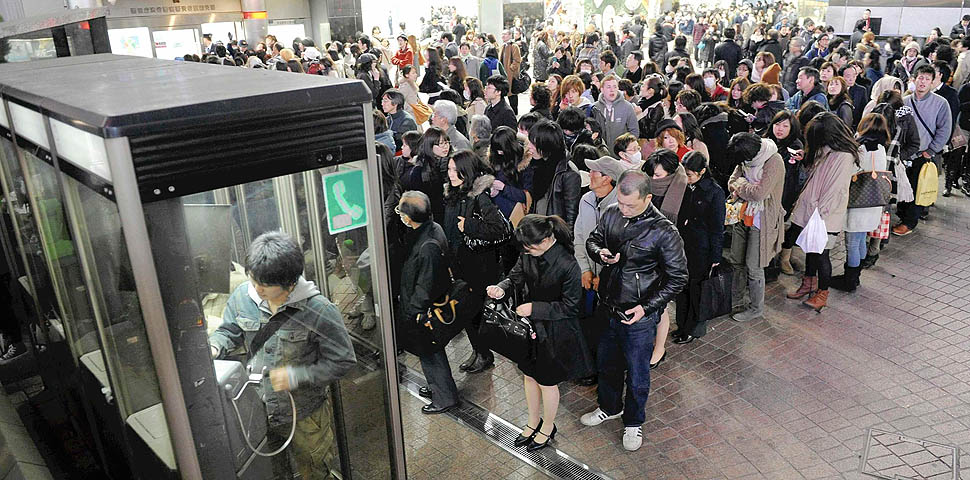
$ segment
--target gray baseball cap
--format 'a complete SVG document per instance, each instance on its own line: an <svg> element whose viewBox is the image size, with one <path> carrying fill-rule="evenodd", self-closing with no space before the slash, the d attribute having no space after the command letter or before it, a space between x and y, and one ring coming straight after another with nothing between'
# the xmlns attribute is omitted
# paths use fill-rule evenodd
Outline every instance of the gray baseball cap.
<svg viewBox="0 0 970 480"><path fill-rule="evenodd" d="M619 179L623 172L633 167L610 156L604 156L596 160L590 159L586 159L585 162L586 166L592 171L597 171L609 177L615 181Z"/></svg>

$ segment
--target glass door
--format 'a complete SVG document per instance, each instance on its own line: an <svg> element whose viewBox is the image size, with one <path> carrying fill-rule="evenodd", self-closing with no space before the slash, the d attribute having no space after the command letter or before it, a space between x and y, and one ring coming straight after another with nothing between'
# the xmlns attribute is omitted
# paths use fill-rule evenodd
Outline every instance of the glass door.
<svg viewBox="0 0 970 480"><path fill-rule="evenodd" d="M324 295L315 310L301 304L299 308L306 316L296 320L297 331L290 331L287 323L282 325L279 343L267 341L262 359L274 358L283 364L288 362L318 372L301 382L293 393L299 411L294 441L270 462L274 467L250 478L283 478L280 462L290 454L298 467L300 434L311 437L320 461L339 479L391 479L387 382L380 350L383 335L393 334L383 329L375 307L377 287L369 247L376 244L372 224L359 220L366 209L366 162L360 162L273 178L145 205L148 230L169 227L168 246L152 245L163 298L174 281L192 286L200 303L210 343L222 350L213 365L222 388L240 391L225 372L256 366L256 384L244 387L237 400L225 402L226 429L237 467L261 468L250 447L268 453L284 446L292 423L276 424L273 413L290 409L285 395L279 403L268 382L260 380L257 356L248 352L249 340L274 317L258 305L250 275L246 272L247 254L254 239L267 232L282 231L291 237L302 253L303 279ZM317 330L324 316L331 325L348 335L355 360L352 367L334 359L341 358ZM331 229L328 214L340 215L349 207L358 217L340 229ZM189 265L180 265L160 250L186 248ZM325 193L337 181L342 181L340 202ZM199 450L200 462L211 452ZM248 389L258 394L246 401ZM340 371L339 375L326 374L330 370ZM380 222L379 209L373 218ZM312 412L301 411L308 404Z"/></svg>
<svg viewBox="0 0 970 480"><path fill-rule="evenodd" d="M201 37L197 28L183 28L173 27L168 29L152 31L152 36L155 52L155 57L160 59L171 60L182 57L187 54L201 55Z"/></svg>

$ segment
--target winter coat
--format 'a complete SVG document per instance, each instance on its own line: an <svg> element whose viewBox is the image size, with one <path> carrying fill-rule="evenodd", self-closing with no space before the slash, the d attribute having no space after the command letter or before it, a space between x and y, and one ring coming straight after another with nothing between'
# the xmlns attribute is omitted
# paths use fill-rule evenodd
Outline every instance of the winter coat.
<svg viewBox="0 0 970 480"><path fill-rule="evenodd" d="M853 110L853 106L850 101L843 101L834 105L830 105L830 110L834 113L852 130Z"/></svg>
<svg viewBox="0 0 970 480"><path fill-rule="evenodd" d="M755 119L751 124L751 126L755 132L760 136L764 134L776 114L784 110L785 106L784 102L780 100L773 101L768 101L763 107L755 112Z"/></svg>
<svg viewBox="0 0 970 480"><path fill-rule="evenodd" d="M898 61L893 68L892 72L892 76L899 78L903 82L904 86L911 80L911 77L917 69L921 66L929 63L926 59L918 55L913 63L911 64L911 68L907 69L906 66L908 63L905 57ZM887 72L889 67L887 65Z"/></svg>
<svg viewBox="0 0 970 480"><path fill-rule="evenodd" d="M789 56L785 61L786 65L783 70L781 82L783 88L791 94L797 91L796 82L799 71L802 67L809 65L810 60L803 55L796 57Z"/></svg>
<svg viewBox="0 0 970 480"><path fill-rule="evenodd" d="M527 200L526 191L531 193L535 168L530 165L524 169L518 172L518 182L514 182L506 172L498 169L495 173L495 179L501 181L505 186L492 200L502 213L509 218L517 203L521 203L525 204Z"/></svg>
<svg viewBox="0 0 970 480"><path fill-rule="evenodd" d="M800 139L795 139L786 147L779 147L779 154L782 158L785 168L785 177L781 204L786 213L786 221L790 214L807 177L807 172L801 162L791 162L792 153L791 150L803 150L803 145Z"/></svg>
<svg viewBox="0 0 970 480"><path fill-rule="evenodd" d="M424 76L419 85L419 92L424 93L436 93L442 90L440 83L445 83L445 79L437 69L431 68L426 68Z"/></svg>
<svg viewBox="0 0 970 480"><path fill-rule="evenodd" d="M760 250L759 255L761 267L767 267L776 254L780 252L784 237L784 216L785 212L781 205L785 173L785 169L781 156L776 153L767 159L763 168L761 181L756 184L747 181L744 177L742 164L736 167L729 182L730 191L734 192L740 199L748 201L763 201L764 207L761 213L760 222Z"/></svg>
<svg viewBox="0 0 970 480"><path fill-rule="evenodd" d="M514 79L518 77L522 65L523 59L519 46L515 42L511 42L504 45L501 50L500 59L505 68L508 73L508 78L510 82Z"/></svg>
<svg viewBox="0 0 970 480"><path fill-rule="evenodd" d="M536 331L538 346L536 366L549 365L565 374L564 380L581 378L593 372L593 362L579 321L580 309L583 299L583 291L579 266L569 250L570 246L556 243L539 258L523 252L505 280L500 281L498 286L507 292L525 287L527 294L523 303L532 303L532 312L529 318Z"/></svg>
<svg viewBox="0 0 970 480"><path fill-rule="evenodd" d="M471 189L464 195L458 192L453 192L454 188L448 185L446 189L444 220L442 226L449 245L449 255L455 277L464 279L475 292L483 294L486 287L495 283L501 274L496 249L491 249L487 251L475 252L467 247L463 237L476 238L486 240L499 240L505 232L505 221L500 212L490 197L488 192L495 178L491 175L483 175L475 179ZM464 217L464 233L458 227L458 217ZM449 194L460 196L452 199Z"/></svg>
<svg viewBox="0 0 970 480"><path fill-rule="evenodd" d="M517 131L517 122L515 113L508 104L506 99L503 97L497 104L486 107L485 114L490 120L493 131L500 126L507 126Z"/></svg>
<svg viewBox="0 0 970 480"><path fill-rule="evenodd" d="M386 117L389 123L388 130L393 132L394 143L396 148L392 150L400 149L402 146L402 137L404 133L413 130L417 130L416 122L411 114L404 110L400 110Z"/></svg>
<svg viewBox="0 0 970 480"><path fill-rule="evenodd" d="M586 241L590 233L594 230L606 208L615 203L619 188L614 187L604 198L598 201L595 192L591 191L584 194L581 199L577 218L574 229L574 255L580 267L580 272L590 271L597 277L603 267L590 258L586 250Z"/></svg>
<svg viewBox="0 0 970 480"><path fill-rule="evenodd" d="M686 50L682 49L675 48L666 54L664 58L664 62L660 65L661 71L668 65L672 59L681 58L690 58L690 54Z"/></svg>
<svg viewBox="0 0 970 480"><path fill-rule="evenodd" d="M501 75L507 79L509 78L504 65L496 58L487 57L483 59L479 68L479 78L484 85L486 83L488 78L495 74Z"/></svg>
<svg viewBox="0 0 970 480"><path fill-rule="evenodd" d="M689 274L691 278L705 278L713 263L720 263L723 249L725 206L726 197L724 192L713 180L710 176L706 176L694 184L687 186L677 218L677 227L683 240Z"/></svg>
<svg viewBox="0 0 970 480"><path fill-rule="evenodd" d="M648 57L663 70L665 64L663 63L666 57L668 49L667 41L662 32L658 31L654 35L650 37L648 44Z"/></svg>
<svg viewBox="0 0 970 480"><path fill-rule="evenodd" d="M424 315L433 303L444 296L448 292L451 282L448 273L448 264L447 257L448 243L441 226L429 220L415 230L407 232L405 241L410 247L407 259L402 267L401 278L399 315L395 319L398 344L412 354L422 356L444 349L444 345L433 346L430 335L416 320L419 315Z"/></svg>
<svg viewBox="0 0 970 480"><path fill-rule="evenodd" d="M793 209L791 219L792 223L801 227L805 227L816 208L825 224L828 233L841 233L845 227L849 185L858 168L851 154L843 152L834 152L825 146L819 153L819 158L809 172L809 177Z"/></svg>
<svg viewBox="0 0 970 480"><path fill-rule="evenodd" d="M874 207L847 209L845 232L872 232L878 227L881 220L884 207L880 206ZM885 149L882 145L878 145L875 151L868 151L865 145L861 145L859 149L860 161L859 172L872 170L883 171L887 170L888 165L886 153Z"/></svg>
<svg viewBox="0 0 970 480"><path fill-rule="evenodd" d="M257 372L267 369L286 368L290 379L297 419L303 419L318 409L326 400L326 385L344 376L356 363L354 350L339 309L321 294L314 284L301 277L286 301L275 314L270 312L268 303L260 298L249 281L240 284L232 293L223 312L223 322L208 340L218 352L217 358L225 358L235 349L244 346L248 349L258 332L273 320L283 321L282 326L268 338L258 351L246 353L247 365ZM292 411L287 393L273 389L268 375L262 377L260 389L271 426L291 425Z"/></svg>
<svg viewBox="0 0 970 480"><path fill-rule="evenodd" d="M790 111L797 112L805 102L813 100L819 102L827 111L829 107L827 97L820 85L815 85L807 96L803 91L799 90L795 94L791 96L786 104L786 109Z"/></svg>
<svg viewBox="0 0 970 480"><path fill-rule="evenodd" d="M556 166L549 188L543 197L536 200L535 212L544 215L558 215L565 221L571 231L577 218L581 191L581 178L567 159L563 159Z"/></svg>
<svg viewBox="0 0 970 480"><path fill-rule="evenodd" d="M778 41L769 38L763 41L757 49L758 53L764 51L772 53L774 56L775 62L779 64L780 67L784 68L784 54L781 46Z"/></svg>
<svg viewBox="0 0 970 480"><path fill-rule="evenodd" d="M548 75L558 74L563 77L565 77L574 73L573 64L565 53L561 58L557 59L553 56L549 57L547 61L548 69ZM554 64L558 61L558 67Z"/></svg>
<svg viewBox="0 0 970 480"><path fill-rule="evenodd" d="M710 172L715 181L722 189L726 190L729 177L736 166L734 162L727 154L727 145L731 136L727 128L728 114L722 112L702 122L700 126L706 144L711 155L709 162Z"/></svg>
<svg viewBox="0 0 970 480"><path fill-rule="evenodd" d="M675 226L653 204L648 204L645 211L636 217L625 218L616 203L607 207L586 243L587 254L595 262L605 266L600 275L599 297L604 304L613 308L625 310L640 304L647 315L661 312L687 284L688 276L687 263L682 240ZM604 248L621 256L617 263L609 265L603 263L599 253Z"/></svg>
<svg viewBox="0 0 970 480"><path fill-rule="evenodd" d="M550 49L545 42L537 41L533 53L533 60L534 62L533 69L535 80L545 82L549 76L549 59L552 54Z"/></svg>
<svg viewBox="0 0 970 480"><path fill-rule="evenodd" d="M401 176L401 185L404 191L415 190L421 191L427 195L431 203L433 219L437 222L441 222L443 218L443 192L444 178L438 166L439 160L434 158L418 157L414 163L408 162L404 165Z"/></svg>
<svg viewBox="0 0 970 480"><path fill-rule="evenodd" d="M736 75L736 70L737 66L743 58L743 54L742 47L733 41L733 40L728 39L716 46L714 50L714 62L721 60L725 60L727 64L728 70L727 78L734 78Z"/></svg>
<svg viewBox="0 0 970 480"><path fill-rule="evenodd" d="M601 137L606 145L613 145L617 137L624 133L631 133L636 137L640 133L637 116L631 103L622 98L622 94L618 94L616 99L610 105L602 94L599 100L593 106L590 116L598 120L603 129Z"/></svg>
<svg viewBox="0 0 970 480"><path fill-rule="evenodd" d="M591 62L594 72L599 70L599 58L602 51L600 47L587 44L584 44L577 52L575 60L575 64L578 65L581 60L588 60Z"/></svg>

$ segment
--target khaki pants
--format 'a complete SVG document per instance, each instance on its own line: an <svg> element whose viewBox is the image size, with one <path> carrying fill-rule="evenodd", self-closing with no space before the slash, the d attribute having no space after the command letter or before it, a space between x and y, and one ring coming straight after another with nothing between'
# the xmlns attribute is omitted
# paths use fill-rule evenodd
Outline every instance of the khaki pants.
<svg viewBox="0 0 970 480"><path fill-rule="evenodd" d="M307 417L297 421L294 437L290 445L287 449L288 456L282 453L274 458L276 465L275 471L277 478L283 478L279 475L289 475L290 465L298 471L302 479L309 480L320 480L333 478L330 473L331 466L339 468L339 462L337 458L335 435L332 423L333 415L329 400ZM272 431L273 436L280 438L284 441L289 436L290 425L275 427Z"/></svg>

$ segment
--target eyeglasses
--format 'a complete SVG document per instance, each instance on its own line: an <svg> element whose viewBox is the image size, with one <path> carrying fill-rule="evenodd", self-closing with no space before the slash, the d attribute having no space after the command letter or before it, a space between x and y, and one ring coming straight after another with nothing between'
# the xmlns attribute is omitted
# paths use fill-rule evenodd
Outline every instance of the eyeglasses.
<svg viewBox="0 0 970 480"><path fill-rule="evenodd" d="M444 139L437 144L439 146L446 146L450 145L450 140L448 139Z"/></svg>

